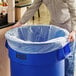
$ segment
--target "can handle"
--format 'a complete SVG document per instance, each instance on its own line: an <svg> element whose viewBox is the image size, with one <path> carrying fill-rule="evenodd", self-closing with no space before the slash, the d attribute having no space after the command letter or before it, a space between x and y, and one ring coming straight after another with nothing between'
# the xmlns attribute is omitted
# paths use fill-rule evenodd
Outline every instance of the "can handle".
<svg viewBox="0 0 76 76"><path fill-rule="evenodd" d="M64 47L62 48L57 51L57 60L59 60L59 61L64 59L70 54L71 50L69 44L71 43L69 43Z"/></svg>
<svg viewBox="0 0 76 76"><path fill-rule="evenodd" d="M8 44L7 39L5 42L5 47L8 48L9 47Z"/></svg>

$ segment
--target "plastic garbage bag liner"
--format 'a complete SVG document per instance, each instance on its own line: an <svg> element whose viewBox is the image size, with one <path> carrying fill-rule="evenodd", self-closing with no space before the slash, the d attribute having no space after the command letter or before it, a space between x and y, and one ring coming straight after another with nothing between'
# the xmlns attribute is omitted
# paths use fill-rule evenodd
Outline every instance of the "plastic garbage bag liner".
<svg viewBox="0 0 76 76"><path fill-rule="evenodd" d="M10 47L15 50L22 53L28 53L33 54L37 53L35 54L40 53L46 53L54 51L63 47L67 45L65 44L68 44L67 38L69 34L70 33L66 30L53 25L48 25L50 26L45 25L44 27L44 25L40 25L36 26L32 25L33 26L23 26L9 30L5 35L5 36Z"/></svg>

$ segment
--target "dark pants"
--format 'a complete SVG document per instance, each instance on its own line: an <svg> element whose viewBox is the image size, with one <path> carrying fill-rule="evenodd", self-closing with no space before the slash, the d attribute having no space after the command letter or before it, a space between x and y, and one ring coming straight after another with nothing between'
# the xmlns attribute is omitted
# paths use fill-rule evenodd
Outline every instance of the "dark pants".
<svg viewBox="0 0 76 76"><path fill-rule="evenodd" d="M68 58L65 59L65 76L74 76L74 62L75 54L70 55Z"/></svg>

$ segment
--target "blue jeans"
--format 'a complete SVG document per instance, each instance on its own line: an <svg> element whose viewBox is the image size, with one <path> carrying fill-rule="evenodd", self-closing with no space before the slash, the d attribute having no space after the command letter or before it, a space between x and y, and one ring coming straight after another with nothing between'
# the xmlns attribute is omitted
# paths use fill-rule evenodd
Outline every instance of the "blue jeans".
<svg viewBox="0 0 76 76"><path fill-rule="evenodd" d="M69 57L65 59L65 76L74 76L74 62L75 54L73 52L73 54L69 56Z"/></svg>

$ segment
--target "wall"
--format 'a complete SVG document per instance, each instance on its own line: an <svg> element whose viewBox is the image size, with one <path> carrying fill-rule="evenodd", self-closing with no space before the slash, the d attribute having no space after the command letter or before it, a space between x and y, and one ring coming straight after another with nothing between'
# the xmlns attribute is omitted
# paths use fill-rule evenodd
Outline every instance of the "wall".
<svg viewBox="0 0 76 76"><path fill-rule="evenodd" d="M11 27L8 28L0 29L0 76L10 76L10 64L8 56L8 52L6 48L5 47L5 39L4 35L6 31L10 29Z"/></svg>

